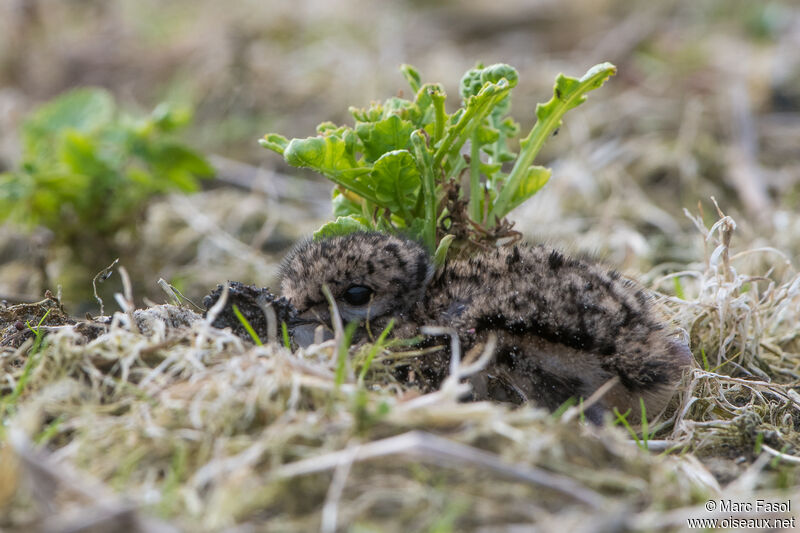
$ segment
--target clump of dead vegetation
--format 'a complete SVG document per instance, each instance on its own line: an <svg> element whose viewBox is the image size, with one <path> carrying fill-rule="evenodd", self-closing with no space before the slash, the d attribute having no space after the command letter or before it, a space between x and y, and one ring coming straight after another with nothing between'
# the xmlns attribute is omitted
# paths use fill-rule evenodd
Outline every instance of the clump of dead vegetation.
<svg viewBox="0 0 800 533"><path fill-rule="evenodd" d="M385 531L477 529L516 525L550 530L556 526L585 530L669 530L685 527L685 518L707 516L702 504L710 498L775 498L798 483L800 398L796 390L800 343L800 277L775 250L734 251L734 220L723 215L710 230L696 220L708 251L705 262L656 281L674 295L661 297L665 315L689 336L697 361L668 416L651 414L646 428L594 427L582 422L578 405L553 414L539 409L457 401L465 385L453 376L439 390L425 395L394 381L384 367L394 357L382 345L343 352L340 338L293 352L277 342L256 347L230 332L209 326L213 319L171 304L133 311L130 286L117 300L124 310L89 327L26 322L27 340L1 348L0 363L6 380L0 385L0 409L4 422L0 444L0 502L3 528L78 531L91 526L104 530L215 530L236 526L292 531L334 531L343 527ZM768 270L754 274L739 263L761 254ZM461 377L473 370L461 364L455 374Z"/></svg>

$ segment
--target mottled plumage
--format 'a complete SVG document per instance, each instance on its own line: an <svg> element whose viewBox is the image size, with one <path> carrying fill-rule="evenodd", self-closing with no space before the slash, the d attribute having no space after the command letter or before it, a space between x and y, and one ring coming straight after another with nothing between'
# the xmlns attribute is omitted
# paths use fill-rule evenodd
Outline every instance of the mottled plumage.
<svg viewBox="0 0 800 533"><path fill-rule="evenodd" d="M330 329L327 303L321 288L327 283L345 321L360 320L357 339L381 331L392 317L398 321L397 336L413 336L421 325L447 325L457 329L464 352L484 342L491 331L498 336L498 346L492 363L472 380L474 399L491 399L522 403L528 401L554 409L573 396L585 398L615 376L619 381L588 414L597 421L605 409L631 410L631 420L638 420L640 396L645 400L648 413L654 414L662 409L692 357L687 346L671 338L651 305L651 296L637 284L597 264L570 258L548 247L520 245L499 248L464 259L451 260L434 273L427 252L415 242L377 233L359 233L301 244L283 262L281 291L299 311L300 322L295 328L295 340L301 344L311 343L314 327L324 323ZM433 383L443 380L447 365L429 368Z"/></svg>

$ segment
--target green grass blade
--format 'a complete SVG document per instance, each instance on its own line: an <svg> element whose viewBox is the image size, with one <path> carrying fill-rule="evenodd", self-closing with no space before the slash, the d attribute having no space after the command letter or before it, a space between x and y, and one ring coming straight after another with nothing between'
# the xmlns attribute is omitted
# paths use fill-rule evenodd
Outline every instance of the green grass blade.
<svg viewBox="0 0 800 533"><path fill-rule="evenodd" d="M263 344L256 332L249 322L244 316L235 304L232 307L235 315L239 321L254 341L257 346L263 346Z"/></svg>

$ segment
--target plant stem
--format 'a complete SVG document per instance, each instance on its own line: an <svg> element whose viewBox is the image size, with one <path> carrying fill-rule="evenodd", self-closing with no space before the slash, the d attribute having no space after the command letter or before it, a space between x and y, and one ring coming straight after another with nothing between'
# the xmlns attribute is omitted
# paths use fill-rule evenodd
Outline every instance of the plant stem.
<svg viewBox="0 0 800 533"><path fill-rule="evenodd" d="M435 117L435 122L433 142L434 146L443 137L446 117L445 112L445 103L446 95L443 90L432 90L431 97L433 102Z"/></svg>
<svg viewBox="0 0 800 533"><path fill-rule="evenodd" d="M436 214L438 202L436 197L434 168L431 162L431 155L421 130L416 130L411 135L411 141L414 146L417 163L418 164L422 180L423 203L424 209L424 222L423 241L425 245L432 254L436 248Z"/></svg>
<svg viewBox="0 0 800 533"><path fill-rule="evenodd" d="M441 144L436 151L433 162L435 169L440 166L445 156L458 152L466 140L483 120L491 111L499 100L509 92L510 88L507 80L501 78L500 82L487 84L476 96L470 98L463 113L456 124L448 130Z"/></svg>
<svg viewBox="0 0 800 533"><path fill-rule="evenodd" d="M487 222L490 227L494 226L496 220L502 219L508 212L513 193L518 187L520 182L525 176L528 169L549 135L557 128L566 109L565 107L560 113L553 113L544 121L537 121L529 134L520 144L521 152L514 166L498 196L490 213Z"/></svg>
<svg viewBox="0 0 800 533"><path fill-rule="evenodd" d="M493 156L489 156L488 161L489 164L496 163L501 163L499 155L501 147L504 141L502 133L495 142L493 148ZM488 118L491 127L495 129L500 130L499 118L494 115L495 114L490 114Z"/></svg>
<svg viewBox="0 0 800 533"><path fill-rule="evenodd" d="M481 200L483 196L481 188L480 177L480 147L477 137L477 133L473 132L471 141L470 160L470 185L469 208L469 215L472 220L481 224L482 220Z"/></svg>

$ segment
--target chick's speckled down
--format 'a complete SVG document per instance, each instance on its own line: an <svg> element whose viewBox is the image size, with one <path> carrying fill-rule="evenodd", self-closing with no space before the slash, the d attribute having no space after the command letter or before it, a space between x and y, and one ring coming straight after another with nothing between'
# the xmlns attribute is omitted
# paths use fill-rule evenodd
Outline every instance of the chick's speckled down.
<svg viewBox="0 0 800 533"><path fill-rule="evenodd" d="M471 379L474 400L491 399L519 403L532 402L553 410L572 397L586 398L612 378L616 383L587 414L596 421L612 407L631 412L629 420L638 421L641 397L649 414L655 415L666 405L683 371L693 360L688 347L672 338L651 304L652 296L639 285L597 264L568 257L545 246L518 245L493 249L464 259L451 260L434 272L429 254L417 243L397 237L376 233L355 233L301 244L283 261L281 287L284 296L299 310L293 331L297 344L310 345L319 324L330 334L330 317L322 286L328 286L345 322L359 321L355 341L377 336L392 318L396 319L395 336L409 337L418 334L420 326L439 325L453 327L459 334L463 354L484 343L491 332L497 336L498 343L491 365ZM437 386L446 375L447 364L428 365L425 378L429 386Z"/></svg>

